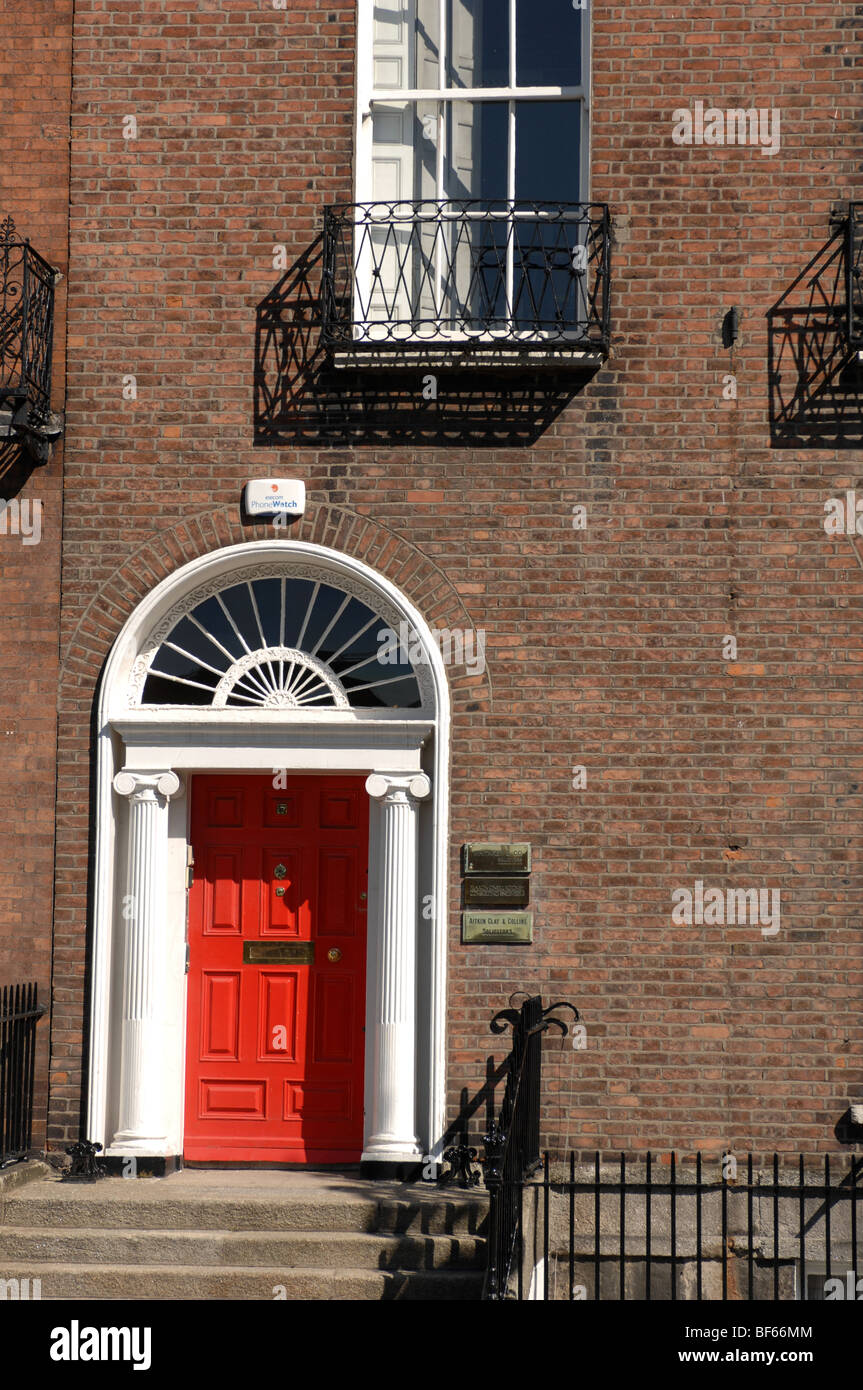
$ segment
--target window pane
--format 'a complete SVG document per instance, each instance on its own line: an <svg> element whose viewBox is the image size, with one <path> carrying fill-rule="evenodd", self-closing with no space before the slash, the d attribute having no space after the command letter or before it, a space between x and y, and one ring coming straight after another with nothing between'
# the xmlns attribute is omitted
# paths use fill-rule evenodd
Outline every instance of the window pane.
<svg viewBox="0 0 863 1390"><path fill-rule="evenodd" d="M507 128L508 110L506 102L485 102L453 101L446 103L447 133L444 184L444 197L450 199L481 199L485 201L506 199L507 193Z"/></svg>
<svg viewBox="0 0 863 1390"><path fill-rule="evenodd" d="M436 175L438 132L438 103L408 101L398 104L372 104L372 201L396 201L401 199L434 198L436 194Z"/></svg>
<svg viewBox="0 0 863 1390"><path fill-rule="evenodd" d="M462 332L483 332L494 326L505 312L506 220L471 215L455 218L441 228L446 271L443 286L443 312L447 329ZM483 213L505 206L507 191L507 141L508 107L506 102L447 102L447 156L445 166L445 198L456 200L479 200L480 206L467 212Z"/></svg>
<svg viewBox="0 0 863 1390"><path fill-rule="evenodd" d="M446 0L446 85L450 87L503 87L509 85L509 37L508 0Z"/></svg>
<svg viewBox="0 0 863 1390"><path fill-rule="evenodd" d="M579 101L517 101L515 105L516 142L515 157L515 198L555 202L580 201L580 123L581 105Z"/></svg>
<svg viewBox="0 0 863 1390"><path fill-rule="evenodd" d="M518 86L554 86L579 85L581 78L581 11L574 9L569 0L516 0L516 81Z"/></svg>
<svg viewBox="0 0 863 1390"><path fill-rule="evenodd" d="M417 327L416 320L434 320L436 309L435 221L426 208L425 217L414 219L410 204L418 200L435 200L439 118L438 103L408 101L401 104L373 104L372 211L357 244L357 283L360 288L359 317L369 322L400 325L395 334L407 335ZM393 216L382 204L401 203ZM386 337L390 333L371 330L371 336Z"/></svg>
<svg viewBox="0 0 863 1390"><path fill-rule="evenodd" d="M583 316L584 275L576 272L572 249L581 241L575 224L555 220L517 219L514 230L513 321L518 328L531 332L556 333L573 330ZM515 103L516 157L515 199L556 204L579 201L580 102L522 102Z"/></svg>
<svg viewBox="0 0 863 1390"><path fill-rule="evenodd" d="M375 88L398 89L418 88L435 89L439 84L439 60L438 48L440 0L375 0L373 39L373 80Z"/></svg>

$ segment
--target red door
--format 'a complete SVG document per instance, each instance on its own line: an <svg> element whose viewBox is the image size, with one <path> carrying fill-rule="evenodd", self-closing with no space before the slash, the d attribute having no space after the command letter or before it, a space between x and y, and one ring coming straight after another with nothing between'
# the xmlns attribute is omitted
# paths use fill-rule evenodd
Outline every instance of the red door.
<svg viewBox="0 0 863 1390"><path fill-rule="evenodd" d="M363 1101L368 803L362 777L288 777L285 790L274 789L270 776L220 775L193 778L191 839L195 863L189 906L189 961L184 1154L190 1160L346 1163L360 1159L363 1134Z"/></svg>

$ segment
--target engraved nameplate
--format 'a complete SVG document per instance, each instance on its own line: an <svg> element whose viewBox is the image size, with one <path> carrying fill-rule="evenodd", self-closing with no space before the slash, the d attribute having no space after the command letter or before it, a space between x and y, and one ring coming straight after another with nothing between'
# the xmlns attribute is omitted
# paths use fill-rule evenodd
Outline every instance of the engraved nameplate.
<svg viewBox="0 0 863 1390"><path fill-rule="evenodd" d="M529 878L526 875L512 878L484 876L464 879L464 903L466 907L474 906L483 907L526 907L529 900Z"/></svg>
<svg viewBox="0 0 863 1390"><path fill-rule="evenodd" d="M462 942L466 944L475 943L531 943L533 939L533 912L490 912L464 911L462 915Z"/></svg>
<svg viewBox="0 0 863 1390"><path fill-rule="evenodd" d="M468 874L498 874L529 873L531 868L531 846L525 843L506 844L500 843L469 843L464 846L463 857L463 873Z"/></svg>

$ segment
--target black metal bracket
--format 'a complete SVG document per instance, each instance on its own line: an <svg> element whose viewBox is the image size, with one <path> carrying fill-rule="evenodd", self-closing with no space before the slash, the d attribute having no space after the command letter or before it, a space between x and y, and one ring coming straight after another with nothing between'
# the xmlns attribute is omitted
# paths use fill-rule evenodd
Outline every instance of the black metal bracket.
<svg viewBox="0 0 863 1390"><path fill-rule="evenodd" d="M66 1148L66 1153L72 1157L72 1164L62 1178L63 1182L93 1182L105 1177L107 1172L106 1168L97 1162L96 1156L103 1148L102 1144L86 1140L80 1140Z"/></svg>
<svg viewBox="0 0 863 1390"><path fill-rule="evenodd" d="M443 1161L450 1164L450 1172L441 1171L438 1181L441 1186L456 1185L466 1189L480 1185L481 1171L477 1165L477 1149L466 1144L450 1146L442 1154Z"/></svg>

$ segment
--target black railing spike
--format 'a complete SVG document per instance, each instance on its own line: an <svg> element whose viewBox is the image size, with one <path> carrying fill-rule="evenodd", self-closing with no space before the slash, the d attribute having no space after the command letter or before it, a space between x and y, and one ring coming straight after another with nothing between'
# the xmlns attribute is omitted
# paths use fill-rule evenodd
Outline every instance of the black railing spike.
<svg viewBox="0 0 863 1390"><path fill-rule="evenodd" d="M0 1167L26 1158L31 1151L33 1106L35 1075L35 1030L39 1019L47 1010L38 1003L37 984L31 983L3 987L0 991Z"/></svg>

